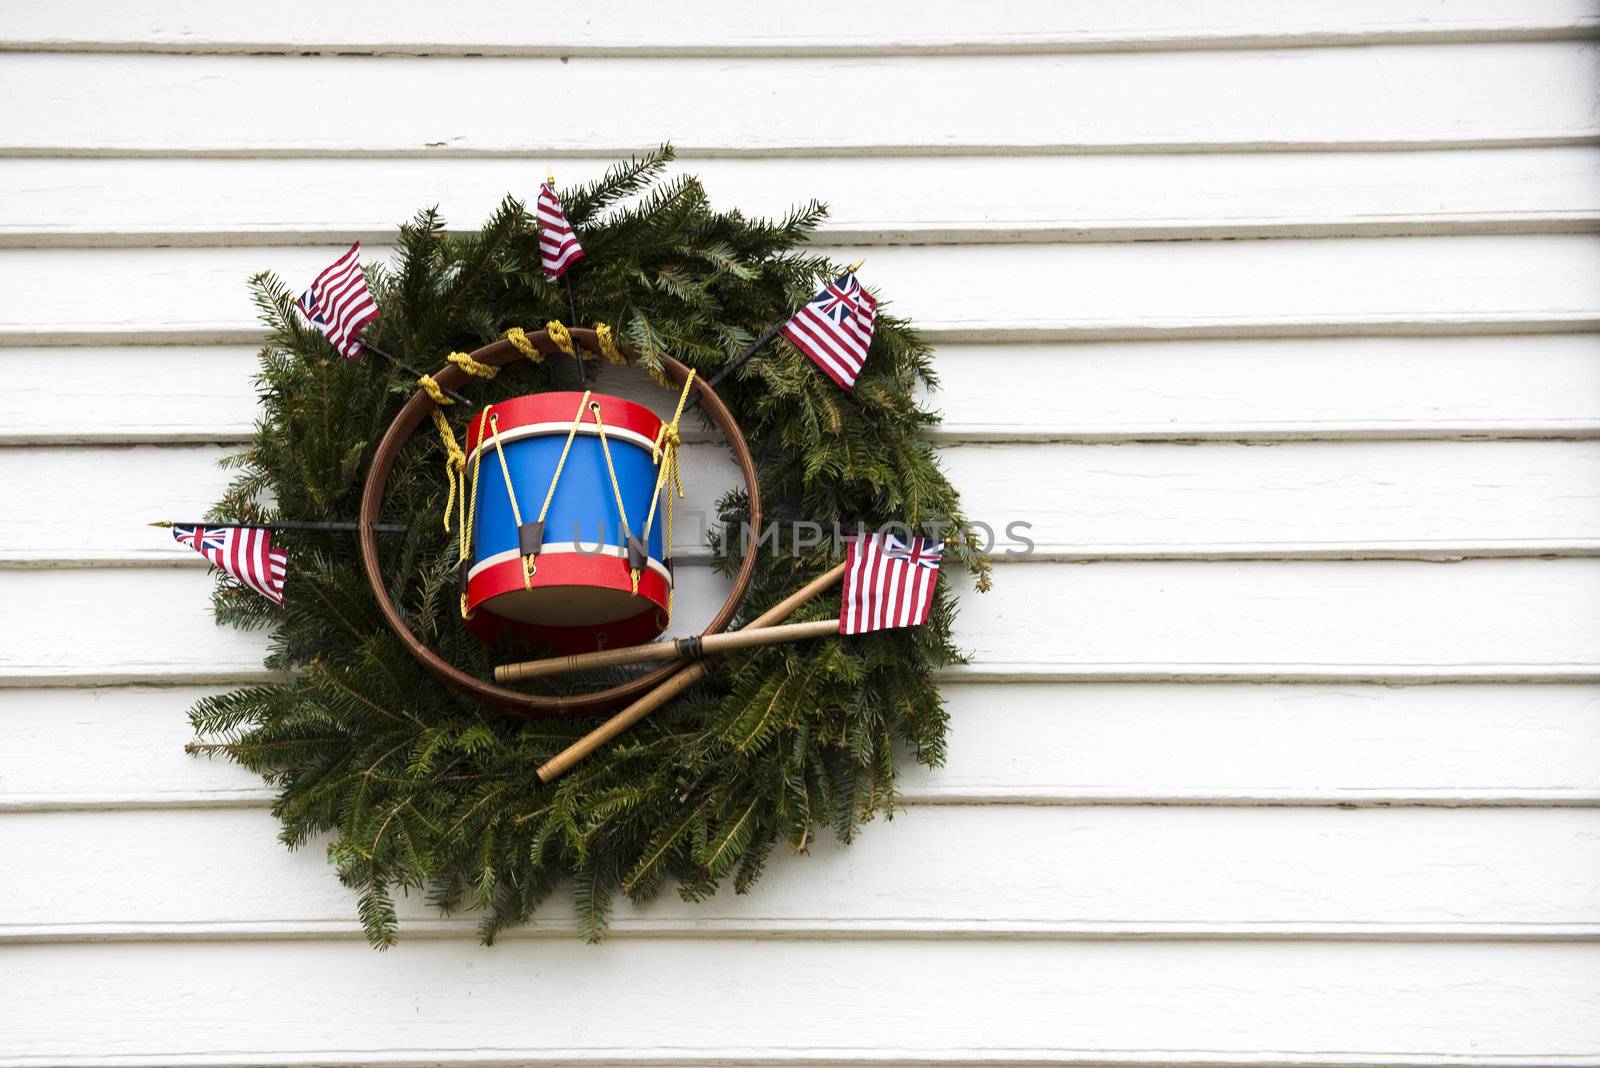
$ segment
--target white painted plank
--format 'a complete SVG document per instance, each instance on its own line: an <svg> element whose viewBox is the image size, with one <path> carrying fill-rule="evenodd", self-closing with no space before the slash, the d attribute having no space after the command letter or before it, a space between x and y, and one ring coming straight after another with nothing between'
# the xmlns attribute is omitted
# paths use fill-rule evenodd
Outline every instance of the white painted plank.
<svg viewBox="0 0 1600 1068"><path fill-rule="evenodd" d="M1006 533L1012 522L1030 523L1025 535L1041 555L1090 559L1114 557L1413 554L1491 552L1583 551L1600 544L1600 448L1586 443L1337 442L1287 444L954 446L940 450L941 464L963 495L970 518L992 526L997 554L1027 551Z"/></svg>
<svg viewBox="0 0 1600 1068"><path fill-rule="evenodd" d="M1600 560L1482 560L1446 565L1409 561L1139 562L1092 565L1032 564L1003 569L989 595L972 594L957 577L963 607L958 638L976 663L955 671L955 677L1110 679L1412 680L1589 679L1600 676ZM206 610L210 582L203 571L164 569L0 570L0 596L13 610L0 625L0 685L231 680L259 675L262 637L215 628ZM709 617L722 595L721 580L700 567L681 571L676 629Z"/></svg>
<svg viewBox="0 0 1600 1068"><path fill-rule="evenodd" d="M731 155L1061 151L1538 145L1589 142L1600 134L1600 66L1588 41L1259 51L851 58L434 58L14 54L0 68L0 97L31 102L0 114L0 150L10 154L201 154L606 155L671 139L687 154ZM406 100L406 107L368 108L352 121L307 122L357 85L366 100ZM871 101L842 123L820 100ZM640 85L671 86L672 92L640 93Z"/></svg>
<svg viewBox="0 0 1600 1068"><path fill-rule="evenodd" d="M1600 334L1583 335L1209 340L1147 342L941 345L935 363L942 385L927 400L945 419L932 435L939 440L1139 440L1345 438L1590 437L1600 434ZM65 348L0 348L0 373L10 384L0 395L0 444L235 442L249 437L255 416L256 350L247 346L129 346ZM610 374L605 389L625 392L625 377ZM1031 384L1024 404L1016 394L1019 381Z"/></svg>
<svg viewBox="0 0 1600 1068"><path fill-rule="evenodd" d="M0 443L182 441L237 442L251 435L258 410L253 380L259 369L257 346L166 346L98 348L0 348L0 371L13 385L0 393ZM1600 340L1597 336L1595 348L1597 375L1600 379Z"/></svg>
<svg viewBox="0 0 1600 1068"><path fill-rule="evenodd" d="M1600 334L1565 336L1317 338L1009 345L947 345L939 347L936 364L942 387L929 401L945 414L945 439L1144 440L1206 438L1237 439L1591 435L1600 423Z"/></svg>
<svg viewBox="0 0 1600 1068"><path fill-rule="evenodd" d="M910 317L928 337L944 340L1032 340L1371 332L1542 330L1575 329L1600 323L1600 235L1514 235L1393 239L899 247L874 249L862 278L881 292L894 314ZM294 248L56 249L0 250L0 289L10 297L0 309L0 344L249 340L260 334L245 282L263 268L292 280L309 278L344 250L329 246ZM863 250L841 247L836 255L847 260Z"/></svg>
<svg viewBox="0 0 1600 1068"><path fill-rule="evenodd" d="M1588 0L1454 0L1447 8L1426 0L1350 0L1333 7L1309 3L1256 3L1216 0L1178 5L1151 0L1107 6L1081 0L1029 0L1008 4L1003 18L974 20L970 6L946 0L859 6L832 1L807 8L811 22L801 24L773 9L725 0L700 0L691 19L677 17L660 7L611 1L570 8L527 10L474 0L453 5L448 21L422 3L351 2L332 9L303 0L289 0L268 19L247 8L218 7L195 0L171 0L158 6L90 0L15 0L0 36L0 47L12 49L116 49L186 52L378 52L386 54L576 55L613 54L785 55L819 53L1006 52L1364 43L1376 41L1538 39L1593 35L1600 17Z"/></svg>
<svg viewBox="0 0 1600 1068"><path fill-rule="evenodd" d="M824 241L860 243L1113 240L1256 236L1340 236L1593 229L1600 218L1600 150L1586 146L1441 152L1263 153L1170 155L982 156L832 160L707 159L674 165L673 172L696 173L717 205L738 207L749 214L777 216L811 195L826 198L831 212L818 231ZM487 217L509 191L527 196L542 173L537 160L517 159L13 159L0 173L0 245L224 245L389 241L398 223L435 204L452 225L467 228ZM610 160L564 160L558 176L563 185L597 178Z"/></svg>
<svg viewBox="0 0 1600 1068"><path fill-rule="evenodd" d="M1600 936L1600 810L1458 809L1215 808L941 806L912 809L868 830L848 849L824 834L806 857L779 852L757 890L686 905L670 893L644 906L618 908L618 932L878 934L888 933L1258 935L1396 935L1410 930L1499 937L1583 931ZM320 837L291 853L277 840L278 821L265 809L23 813L0 816L0 850L13 859L10 892L0 896L0 941L54 941L92 937L252 937L255 931L353 934L355 894L338 883ZM443 919L419 894L402 900L401 926ZM570 932L570 914L557 901L538 926ZM468 936L477 917L468 913L446 927Z"/></svg>
<svg viewBox="0 0 1600 1068"><path fill-rule="evenodd" d="M1121 563L1084 566L1033 564L1015 581L999 581L989 595L964 594L959 638L976 663L971 674L1007 678L1305 678L1384 677L1398 679L1587 676L1600 643L1600 565L1584 560L1488 560L1448 565L1406 562Z"/></svg>
<svg viewBox="0 0 1600 1068"><path fill-rule="evenodd" d="M1298 442L1273 445L1119 445L1035 444L945 446L939 460L962 494L968 518L985 526L994 552L1074 558L1281 556L1451 556L1493 554L1589 553L1600 550L1600 442ZM57 566L91 563L165 563L205 566L201 557L144 524L156 519L195 520L219 497L230 476L217 463L229 450L208 446L124 447L0 448L0 484L27 485L0 534L0 565ZM707 443L685 449L686 498L676 508L675 545L679 557L704 555L706 530L719 525L717 499L740 481L725 448Z"/></svg>
<svg viewBox="0 0 1600 1068"><path fill-rule="evenodd" d="M910 804L1006 802L1015 804L1524 805L1594 804L1600 797L1600 691L1591 686L1553 684L1534 687L1488 684L1405 687L1345 685L949 683L943 688L951 717L948 762L941 770L902 767L899 793ZM272 796L257 777L225 762L195 759L182 751L192 735L184 712L207 691L185 688L0 689L0 810L264 806Z"/></svg>
<svg viewBox="0 0 1600 1068"><path fill-rule="evenodd" d="M818 941L621 939L597 948L570 941L511 941L490 952L456 941L421 941L381 955L356 942L13 947L0 958L0 983L10 994L10 1060L20 1065L498 1064L850 1064L873 1063L1097 1064L1548 1065L1593 1063L1596 945L1414 945L1154 942Z"/></svg>
<svg viewBox="0 0 1600 1068"><path fill-rule="evenodd" d="M1379 804L1592 803L1600 786L1600 692L1580 686L1447 685L1418 687L1241 685L974 683L943 687L952 719L947 765L936 771L907 766L900 783L903 797L921 803L1008 801L1088 803L1163 800L1191 804Z"/></svg>

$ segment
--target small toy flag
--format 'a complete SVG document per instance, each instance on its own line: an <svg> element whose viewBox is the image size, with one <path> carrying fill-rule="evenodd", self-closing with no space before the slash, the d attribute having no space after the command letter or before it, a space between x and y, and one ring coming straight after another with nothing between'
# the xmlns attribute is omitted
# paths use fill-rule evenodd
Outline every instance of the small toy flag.
<svg viewBox="0 0 1600 1068"><path fill-rule="evenodd" d="M873 335L877 302L859 283L854 272L849 272L823 289L783 327L782 333L813 361L841 388L851 391L864 364Z"/></svg>
<svg viewBox="0 0 1600 1068"><path fill-rule="evenodd" d="M920 538L907 539L883 533L858 535L847 546L839 627L841 634L857 634L883 629L918 625L928 622L944 543Z"/></svg>
<svg viewBox="0 0 1600 1068"><path fill-rule="evenodd" d="M549 182L541 184L536 206L536 213L540 228L540 244L541 262L547 278L551 281L559 280L567 270L585 256L567 219L561 203Z"/></svg>
<svg viewBox="0 0 1600 1068"><path fill-rule="evenodd" d="M359 336L364 328L378 317L379 310L367 286L360 264L360 245L358 241L342 256L317 276L296 302L308 321L321 330L345 359L355 359L361 354L362 346Z"/></svg>
<svg viewBox="0 0 1600 1068"><path fill-rule="evenodd" d="M175 540L194 549L227 574L281 606L284 602L283 592L286 575L286 553L272 546L272 530L254 526L176 526L172 527Z"/></svg>

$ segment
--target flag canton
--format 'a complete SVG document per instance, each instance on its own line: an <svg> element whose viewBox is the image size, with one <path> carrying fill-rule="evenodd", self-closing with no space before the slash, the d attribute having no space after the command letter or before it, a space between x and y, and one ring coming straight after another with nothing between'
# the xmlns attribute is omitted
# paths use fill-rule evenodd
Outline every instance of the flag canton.
<svg viewBox="0 0 1600 1068"><path fill-rule="evenodd" d="M886 538L885 554L889 559L904 562L918 567L937 569L942 556L943 543L917 538L909 542L889 534Z"/></svg>
<svg viewBox="0 0 1600 1068"><path fill-rule="evenodd" d="M829 284L810 304L814 309L837 325L843 325L847 318L859 315L868 310L868 303L875 309L875 303L852 274L842 283Z"/></svg>
<svg viewBox="0 0 1600 1068"><path fill-rule="evenodd" d="M225 549L227 544L227 528L176 526L173 532L176 541L198 551L215 550L219 551Z"/></svg>
<svg viewBox="0 0 1600 1068"><path fill-rule="evenodd" d="M315 286L307 288L300 296L299 303L309 322L320 328L327 328L331 322L323 312Z"/></svg>

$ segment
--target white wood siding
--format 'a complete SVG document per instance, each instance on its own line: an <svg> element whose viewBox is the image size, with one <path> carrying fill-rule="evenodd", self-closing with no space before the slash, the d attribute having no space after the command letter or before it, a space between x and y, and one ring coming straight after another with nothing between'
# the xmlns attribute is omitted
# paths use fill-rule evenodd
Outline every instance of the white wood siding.
<svg viewBox="0 0 1600 1068"><path fill-rule="evenodd" d="M191 1L9 0L0 10L0 605L0 1063L24 1065L1079 1065L1454 1068L1600 1065L1600 5L1591 0L1232 0L814 5L810 19L752 4L281 3L266 9ZM574 941L561 904L492 951L476 947L470 921L407 902L401 947L371 952L319 847L283 850L259 779L183 755L186 706L206 691L262 677L263 638L212 626L205 569L143 522L201 508L225 481L214 461L249 435L256 326L243 279L264 266L301 278L357 237L379 254L398 220L429 203L470 227L505 190L531 190L548 161L568 181L667 138L720 202L768 213L815 194L834 205L819 240L841 257L867 256L866 277L939 343L940 455L980 519L1032 522L1033 558L1001 561L992 594L962 594L961 640L974 659L943 677L953 719L949 766L904 773L904 810L851 846L782 859L753 895L620 909L612 940L597 949ZM690 449L693 503L706 508L727 474L703 438ZM684 568L686 619L720 595L705 567Z"/></svg>

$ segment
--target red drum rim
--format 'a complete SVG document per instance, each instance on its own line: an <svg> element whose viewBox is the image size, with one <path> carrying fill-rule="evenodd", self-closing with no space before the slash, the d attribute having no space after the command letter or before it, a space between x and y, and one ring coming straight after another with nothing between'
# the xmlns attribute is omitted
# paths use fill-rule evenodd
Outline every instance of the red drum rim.
<svg viewBox="0 0 1600 1068"><path fill-rule="evenodd" d="M480 436L491 417L502 445L531 436L569 434L584 393L563 391L522 396L496 403L485 412L474 415L469 425L466 450L469 461L482 444ZM645 405L608 394L590 393L590 403L599 405L607 437L653 450L663 421ZM592 410L584 405L578 433L597 434L599 428Z"/></svg>
<svg viewBox="0 0 1600 1068"><path fill-rule="evenodd" d="M563 653L592 652L605 647L629 645L656 638L664 628L671 587L666 569L655 562L641 574L636 594L631 592L631 581L625 557L601 557L598 569L595 556L560 552L540 555L540 574L546 585L535 589L557 594L568 589L594 591L597 587L625 597L634 607L611 621L555 624L518 619L492 611L488 605L499 598L524 592L521 558L480 567L469 583L469 602L475 604L474 612L465 622L469 631L489 642L508 630L525 636Z"/></svg>
<svg viewBox="0 0 1600 1068"><path fill-rule="evenodd" d="M675 660L623 684L593 693L558 696L522 693L470 675L434 652L411 629L391 597L381 569L375 523L379 523L387 482L404 446L438 406L420 389L401 407L374 452L363 489L359 517L359 537L363 567L371 593L386 624L413 657L442 682L468 698L511 713L533 717L580 715L610 710L655 688L682 669L685 661ZM702 409L723 433L740 468L749 502L749 522L759 530L762 515L759 480L751 453L736 420L713 388L697 375L692 386L702 403ZM701 635L724 632L739 607L753 579L759 556L753 552L745 554L729 595ZM473 359L499 368L522 360L521 352L508 341L497 341L471 352ZM470 384L468 373L448 362L432 375L443 388L458 389ZM667 379L681 389L690 370L674 357L662 356L661 364ZM543 356L561 358L564 350L551 340L546 330L526 335ZM569 332L581 350L598 354L600 347L594 330L576 327ZM637 354L623 349L631 364L637 361Z"/></svg>

